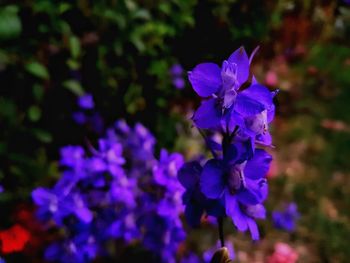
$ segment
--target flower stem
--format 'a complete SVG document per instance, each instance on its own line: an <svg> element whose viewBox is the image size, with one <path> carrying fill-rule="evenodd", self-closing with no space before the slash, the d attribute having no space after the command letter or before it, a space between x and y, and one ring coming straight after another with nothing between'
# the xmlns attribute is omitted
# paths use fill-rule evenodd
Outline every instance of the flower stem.
<svg viewBox="0 0 350 263"><path fill-rule="evenodd" d="M224 221L222 220L224 220L223 217L219 217L217 218L218 222L218 227L219 237L221 245L221 247L224 247L225 246L224 239L223 224Z"/></svg>

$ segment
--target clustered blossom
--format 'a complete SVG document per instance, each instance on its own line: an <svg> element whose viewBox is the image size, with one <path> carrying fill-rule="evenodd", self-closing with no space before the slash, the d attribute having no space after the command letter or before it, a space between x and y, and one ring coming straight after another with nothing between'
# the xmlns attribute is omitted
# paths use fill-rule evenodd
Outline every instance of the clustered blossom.
<svg viewBox="0 0 350 263"><path fill-rule="evenodd" d="M214 216L218 218L230 217L239 231L245 231L249 229L253 240L259 239L259 233L255 219L265 219L266 213L263 203L268 194L268 187L266 177L272 157L264 148L272 146L272 140L269 131L269 123L273 120L275 109L273 98L277 92L272 92L258 82L250 71L250 65L255 52L249 58L242 46L232 54L228 59L224 61L221 68L213 63L203 63L196 66L189 74L189 80L194 90L203 100L193 116L193 122L205 139L207 145L214 157L203 163L195 161L185 163L178 173L179 180L186 190L183 198L186 218L191 225L198 225L203 214Z"/></svg>
<svg viewBox="0 0 350 263"><path fill-rule="evenodd" d="M272 216L273 222L275 227L278 229L284 230L288 232L292 232L295 230L296 226L296 222L300 217L300 215L298 211L297 206L295 203L290 203L285 206L285 207L283 211L273 211Z"/></svg>
<svg viewBox="0 0 350 263"><path fill-rule="evenodd" d="M62 148L60 163L63 169L62 176L52 188L36 188L31 195L38 208L38 215L41 220L48 223L53 221L62 234L62 238L49 246L45 253L46 259L57 262L90 262L98 256L108 257L107 243L112 240L122 240L125 245L139 243L160 256L164 262L175 262L175 256L179 243L186 237L179 216L183 212L182 197L184 190L177 180L177 173L184 161L182 155L161 150L159 160L155 156L155 139L149 131L139 123L132 127L128 126L124 121L117 121L114 127L107 130L106 136L98 140L96 147L89 146L88 150L80 146L69 146Z"/></svg>

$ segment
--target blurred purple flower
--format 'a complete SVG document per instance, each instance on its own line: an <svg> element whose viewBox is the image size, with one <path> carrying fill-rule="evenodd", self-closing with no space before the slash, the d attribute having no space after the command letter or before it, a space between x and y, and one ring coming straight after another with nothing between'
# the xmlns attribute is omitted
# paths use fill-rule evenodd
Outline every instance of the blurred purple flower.
<svg viewBox="0 0 350 263"><path fill-rule="evenodd" d="M185 86L185 82L183 78L184 77L174 77L172 81L173 85L178 89L183 89Z"/></svg>
<svg viewBox="0 0 350 263"><path fill-rule="evenodd" d="M53 188L37 188L32 193L32 197L38 208L38 216L44 222L54 221L58 227L63 229L66 234L62 240L51 245L46 252L46 259L61 262L90 262L99 254L109 254L105 247L110 239L122 239L126 245L138 240L155 254L160 254L165 263L170 258L174 259L179 244L186 236L179 216L183 211L181 196L184 190L177 180L178 169L184 164L183 156L177 153L169 153L165 150L161 151L159 160L155 159L154 150L155 138L145 127L140 124L130 127L123 121L119 121L114 129L108 129L106 136L98 140L98 147L89 146L90 150L87 154L81 146L66 146L61 149L61 158L60 163L64 169L62 176Z"/></svg>
<svg viewBox="0 0 350 263"><path fill-rule="evenodd" d="M185 86L185 82L183 77L183 73L184 71L181 65L179 64L175 64L170 68L169 72L172 80L173 85L178 89L183 89Z"/></svg>
<svg viewBox="0 0 350 263"><path fill-rule="evenodd" d="M182 75L184 71L181 65L179 64L174 64L170 69L170 74L176 76Z"/></svg>
<svg viewBox="0 0 350 263"><path fill-rule="evenodd" d="M78 104L80 108L84 109L89 110L94 108L94 101L92 95L87 93L83 95L78 98Z"/></svg>
<svg viewBox="0 0 350 263"><path fill-rule="evenodd" d="M92 261L96 257L98 250L98 248L96 244L93 236L83 235L77 235L74 239L70 240L60 241L52 244L46 249L45 254L45 259L49 261L59 262L66 263L84 263Z"/></svg>
<svg viewBox="0 0 350 263"><path fill-rule="evenodd" d="M77 124L82 125L86 123L88 118L86 117L88 116L84 115L86 114L80 111L76 112L74 112L72 116L73 116L73 119Z"/></svg>
<svg viewBox="0 0 350 263"><path fill-rule="evenodd" d="M67 146L62 148L60 152L61 156L60 163L61 165L66 166L70 168L78 169L82 167L84 162L84 158L85 152L83 148L79 146Z"/></svg>
<svg viewBox="0 0 350 263"><path fill-rule="evenodd" d="M290 204L286 205L283 211L273 211L272 216L273 221L274 225L277 229L280 229L285 230L289 232L293 232L295 230L296 226L296 222L300 217L300 215L297 209L297 207L296 203L288 203Z"/></svg>

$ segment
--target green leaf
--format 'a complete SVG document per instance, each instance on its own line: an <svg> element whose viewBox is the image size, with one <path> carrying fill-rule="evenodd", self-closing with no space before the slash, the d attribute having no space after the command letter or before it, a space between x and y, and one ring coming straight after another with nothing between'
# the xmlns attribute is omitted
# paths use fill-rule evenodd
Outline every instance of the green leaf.
<svg viewBox="0 0 350 263"><path fill-rule="evenodd" d="M48 132L44 130L38 129L34 129L33 132L36 138L40 141L44 143L48 143L52 142L52 135Z"/></svg>
<svg viewBox="0 0 350 263"><path fill-rule="evenodd" d="M69 46L71 54L73 58L77 58L80 55L81 51L80 41L78 37L74 36L70 36L69 41Z"/></svg>
<svg viewBox="0 0 350 263"><path fill-rule="evenodd" d="M60 14L62 14L67 11L71 9L71 5L68 3L60 3L58 9Z"/></svg>
<svg viewBox="0 0 350 263"><path fill-rule="evenodd" d="M4 98L0 98L0 118L4 118L5 120L11 122L9 123L14 123L17 119L18 115L16 105L12 100Z"/></svg>
<svg viewBox="0 0 350 263"><path fill-rule="evenodd" d="M169 68L167 64L166 60L153 60L148 70L149 74L154 75L160 78L163 76L167 76L167 75Z"/></svg>
<svg viewBox="0 0 350 263"><path fill-rule="evenodd" d="M0 40L6 40L16 38L20 35L22 28L21 22L17 14L18 10L19 9L15 6L8 6L1 9L0 10Z"/></svg>
<svg viewBox="0 0 350 263"><path fill-rule="evenodd" d="M151 18L151 16L148 10L144 9L140 9L138 10L132 14L133 18L135 19L146 20L150 20Z"/></svg>
<svg viewBox="0 0 350 263"><path fill-rule="evenodd" d="M34 105L30 106L30 107L28 111L28 116L31 121L34 122L38 121L41 117L41 110L38 106Z"/></svg>
<svg viewBox="0 0 350 263"><path fill-rule="evenodd" d="M142 97L142 87L136 84L131 84L133 85L130 85L127 91L124 96L124 100L127 110L130 114L133 114L144 107L144 100Z"/></svg>
<svg viewBox="0 0 350 263"><path fill-rule="evenodd" d="M37 62L30 62L32 63L28 63L25 67L28 72L37 77L43 79L49 79L49 75L48 71L45 66Z"/></svg>
<svg viewBox="0 0 350 263"><path fill-rule="evenodd" d="M36 100L40 102L42 99L44 95L44 90L42 86L37 84L36 83L33 87L33 95Z"/></svg>
<svg viewBox="0 0 350 263"><path fill-rule="evenodd" d="M68 59L67 62L68 67L72 70L78 70L80 67L80 65L78 61L74 59Z"/></svg>
<svg viewBox="0 0 350 263"><path fill-rule="evenodd" d="M74 80L68 80L63 83L63 86L72 92L76 95L78 96L82 96L85 92L80 83Z"/></svg>

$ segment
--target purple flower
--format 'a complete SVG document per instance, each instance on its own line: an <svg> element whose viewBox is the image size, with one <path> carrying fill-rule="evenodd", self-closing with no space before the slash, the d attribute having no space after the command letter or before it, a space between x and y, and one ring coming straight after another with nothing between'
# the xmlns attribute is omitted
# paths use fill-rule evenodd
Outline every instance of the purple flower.
<svg viewBox="0 0 350 263"><path fill-rule="evenodd" d="M196 227L200 225L200 221L203 214L211 215L216 217L225 215L224 212L224 208L223 204L221 200L216 200L208 199L200 190L200 176L202 172L202 167L197 161L193 161L184 164L178 173L178 179L182 185L186 190L183 196L183 202L186 206L185 211L185 217L188 224L193 227Z"/></svg>
<svg viewBox="0 0 350 263"><path fill-rule="evenodd" d="M104 125L104 121L102 117L99 113L95 112L88 118L88 124L92 130L98 134L102 134L104 130L105 126Z"/></svg>
<svg viewBox="0 0 350 263"><path fill-rule="evenodd" d="M63 147L60 152L61 156L60 164L71 168L75 168L79 169L83 165L85 152L83 148L79 146L65 146L67 147Z"/></svg>
<svg viewBox="0 0 350 263"><path fill-rule="evenodd" d="M197 127L201 129L220 129L222 126L227 132L231 132L237 127L241 128L241 133L248 132L249 135L254 137L267 131L267 112L272 111L273 104L272 99L272 94L263 86L255 82L244 90L242 85L249 81L249 72L250 62L254 54L249 59L243 47L242 47L231 54L229 58L223 62L222 68L213 63L203 63L196 66L189 74L189 79L195 92L203 98L207 98L194 113L193 120Z"/></svg>
<svg viewBox="0 0 350 263"><path fill-rule="evenodd" d="M86 123L88 118L86 117L88 116L84 115L86 114L80 111L76 112L74 112L72 116L73 116L73 119L77 124L82 125Z"/></svg>
<svg viewBox="0 0 350 263"><path fill-rule="evenodd" d="M78 219L85 223L91 223L93 216L90 210L88 209L84 200L78 193L72 194L66 192L62 192L58 189L53 190L42 188L36 188L32 193L32 197L34 201L40 208L38 211L38 213L42 219L53 216L52 217L59 226L63 223L63 219L71 215L75 215Z"/></svg>
<svg viewBox="0 0 350 263"><path fill-rule="evenodd" d="M259 84L250 72L250 65L257 48L249 58L242 46L230 55L229 59L224 61L221 68L213 63L203 63L196 66L189 74L189 79L194 90L204 100L194 114L192 120L205 140L207 146L214 157L202 165L198 162L190 162L185 164L178 173L178 179L187 191L183 196L183 201L186 207L185 216L190 225L198 225L201 217L204 213L217 217L220 237L223 247L223 218L227 216L231 218L238 231L245 231L249 229L253 240L259 240L259 232L255 219L265 219L266 211L263 204L268 194L268 189L266 177L272 158L265 150L259 148L259 146L272 146L272 139L269 131L269 124L274 118L275 109L273 98L277 92L271 92L265 87Z"/></svg>
<svg viewBox="0 0 350 263"><path fill-rule="evenodd" d="M267 198L267 183L265 177L272 159L270 155L265 150L257 149L252 159L240 163L241 154L239 145L231 144L228 150L229 153L227 159L212 159L208 161L203 168L200 184L203 194L207 197L213 199L223 198L225 201L226 212L227 216L231 217L238 230L243 231L250 230L253 239L259 239L257 228L254 218L265 218L265 211L260 204ZM259 206L259 211L255 211L258 204Z"/></svg>
<svg viewBox="0 0 350 263"><path fill-rule="evenodd" d="M179 64L174 64L170 69L169 71L171 76L173 85L178 89L183 89L185 86L185 82L183 78L183 69L181 65Z"/></svg>
<svg viewBox="0 0 350 263"><path fill-rule="evenodd" d="M295 230L296 226L296 221L300 218L300 214L297 210L297 205L294 203L289 203L285 208L283 211L275 211L272 213L272 217L274 224L275 227L279 229L285 230L289 232L293 232Z"/></svg>
<svg viewBox="0 0 350 263"><path fill-rule="evenodd" d="M142 240L145 247L151 250L160 252L164 262L176 262L174 256L178 247L179 243L185 239L185 233L181 226L180 221L174 221L162 216L157 215L153 213L149 213L140 218L138 223L141 228L145 229Z"/></svg>
<svg viewBox="0 0 350 263"><path fill-rule="evenodd" d="M154 137L142 124L138 123L137 122L133 128L128 127L124 121L120 120L115 123L116 130L109 129L107 132L108 139L113 140L117 140L121 142L125 151L125 155L133 158L130 158L134 165L142 164L142 166L148 164L154 160L154 147L156 141Z"/></svg>
<svg viewBox="0 0 350 263"><path fill-rule="evenodd" d="M179 89L183 89L185 86L185 82L183 78L184 77L174 77L172 80L172 82L175 87L175 88Z"/></svg>
<svg viewBox="0 0 350 263"><path fill-rule="evenodd" d="M45 259L52 261L66 263L83 263L92 261L95 258L98 251L98 248L95 241L93 236L85 235L79 235L71 240L69 240L53 243L47 248L45 252Z"/></svg>
<svg viewBox="0 0 350 263"><path fill-rule="evenodd" d="M78 99L78 104L80 108L85 109L87 110L95 108L94 107L94 103L93 98L91 94L85 94L81 96Z"/></svg>
<svg viewBox="0 0 350 263"><path fill-rule="evenodd" d="M174 64L170 69L169 71L171 75L176 76L182 75L184 71L181 65L179 64Z"/></svg>
<svg viewBox="0 0 350 263"><path fill-rule="evenodd" d="M98 140L97 147L89 146L90 151L86 152L79 146L68 146L61 149L62 176L52 188L45 188L39 187L32 192L32 197L38 208L38 216L44 222L55 222L57 227L61 229L62 240L51 245L46 252L46 259L61 262L90 262L99 254L108 257L107 243L116 238L128 245L138 240L154 253L160 255L164 262L168 262L169 258L175 260L175 256L179 243L184 239L185 235L180 218L183 208L181 197L184 190L177 179L177 172L184 162L183 156L177 153L169 153L165 150L161 151L159 160L155 159L154 150L155 140L153 136L145 127L140 124L130 127L123 121L119 121L114 128L108 129L106 136Z"/></svg>

